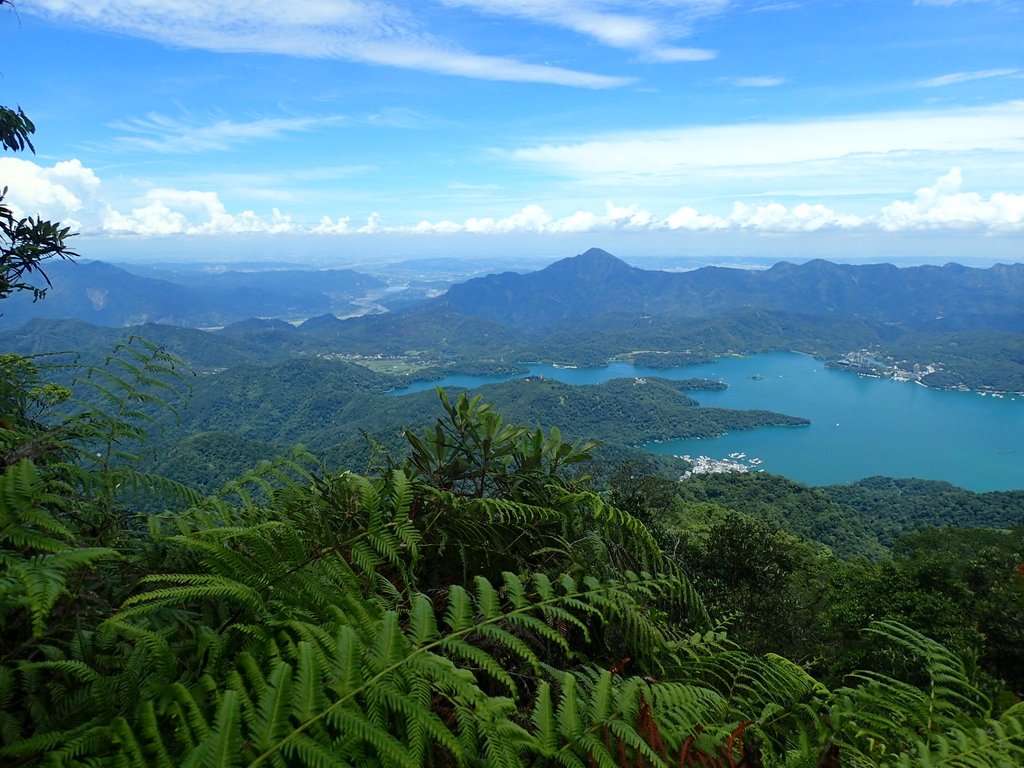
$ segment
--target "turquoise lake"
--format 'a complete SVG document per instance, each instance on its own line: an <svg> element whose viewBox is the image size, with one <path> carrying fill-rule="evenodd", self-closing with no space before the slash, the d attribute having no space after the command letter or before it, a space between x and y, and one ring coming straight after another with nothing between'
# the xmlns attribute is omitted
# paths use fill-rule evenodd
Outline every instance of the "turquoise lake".
<svg viewBox="0 0 1024 768"><path fill-rule="evenodd" d="M760 408L811 419L809 428L768 428L734 432L713 439L668 441L644 446L654 452L672 455L706 455L718 460L739 452L762 461L756 468L815 485L850 482L872 474L945 480L975 491L1024 489L1024 397L1008 395L1001 398L974 393L933 390L915 384L867 378L829 369L811 357L790 353L721 358L713 363L657 370L617 362L600 368L573 369L542 365L530 366L530 373L573 384L594 384L621 377L704 378L724 381L729 387L725 391L689 393L703 405L737 409ZM435 382L419 382L394 394L403 394L443 386L475 387L513 377L453 375Z"/></svg>

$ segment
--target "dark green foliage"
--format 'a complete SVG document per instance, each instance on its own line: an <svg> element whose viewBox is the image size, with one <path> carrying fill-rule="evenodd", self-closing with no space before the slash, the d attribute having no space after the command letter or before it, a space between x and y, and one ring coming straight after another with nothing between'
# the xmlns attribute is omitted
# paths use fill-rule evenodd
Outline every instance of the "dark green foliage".
<svg viewBox="0 0 1024 768"><path fill-rule="evenodd" d="M931 337L908 337L886 349L891 354L923 364L941 363L941 369L924 377L926 385L947 388L966 386L973 389L1024 392L1024 334L1017 332L994 331L947 334Z"/></svg>
<svg viewBox="0 0 1024 768"><path fill-rule="evenodd" d="M288 361L266 368L255 366L241 366L197 380L186 420L179 432L186 435L202 431L228 431L249 439L288 444L300 442L318 447L329 445L339 434L356 431L361 414L373 413L378 402L385 405L393 399L383 397L384 392L396 385L397 379L348 362L313 359Z"/></svg>
<svg viewBox="0 0 1024 768"><path fill-rule="evenodd" d="M867 631L893 655L918 668L923 684L918 687L879 671L860 672L850 678L858 685L838 690L830 715L835 729L832 739L838 750L843 766L991 766L1020 764L1024 758L1024 705L1018 704L997 715L993 711L991 702L975 687L962 661L942 645L896 623L876 621Z"/></svg>
<svg viewBox="0 0 1024 768"><path fill-rule="evenodd" d="M962 657L1014 691L1024 690L1024 592L1012 577L1016 565L1024 561L1024 528L1019 526L1012 530L932 529L904 536L895 544L892 564L874 593L885 607L885 613L874 608L873 615L886 615L920 628L959 653ZM990 688L998 691L999 685L985 681Z"/></svg>
<svg viewBox="0 0 1024 768"><path fill-rule="evenodd" d="M20 107L13 109L0 106L0 142L6 150L20 152L26 149L34 153L35 149L31 141L30 136L35 133L35 126Z"/></svg>
<svg viewBox="0 0 1024 768"><path fill-rule="evenodd" d="M565 444L558 433L511 426L478 399L441 397L442 418L421 436L410 433L408 458L371 476L303 470L300 456L289 467L265 465L207 498L182 493L175 509L140 521L128 514L109 515L129 498L111 479L131 479L129 442L142 437L158 394L174 395L176 362L159 349L145 344L119 349L106 372L91 374L100 400L73 416L63 450L9 464L0 479L4 576L0 581L0 620L5 631L0 660L0 757L5 765L130 766L331 765L687 765L755 757L765 765L805 765L833 743L851 765L938 758L953 749L970 749L970 765L1008 764L1020 753L1021 721L1016 709L996 714L948 650L895 623L874 630L923 667L903 664L911 684L868 671L833 695L797 665L777 655L751 655L709 626L701 599L640 519L605 502L563 469L586 459L589 446ZM747 535L748 547L735 552L749 569L781 557L761 552L770 536L739 525L707 535L723 558ZM48 429L19 411L40 397L12 387L7 401L20 431ZM74 485L85 482L103 493L82 497ZM136 490L174 491L151 481Z"/></svg>
<svg viewBox="0 0 1024 768"><path fill-rule="evenodd" d="M133 336L142 336L183 360L198 373L207 374L242 365L268 366L289 360L305 352L300 339L291 334L280 344L263 336L253 338L246 336L236 337L192 329L154 323L122 328L102 328L75 320L51 320L35 319L16 330L6 333L3 338L7 349L15 353L28 356L41 354L68 353L67 357L83 364L101 364L113 346Z"/></svg>
<svg viewBox="0 0 1024 768"><path fill-rule="evenodd" d="M588 319L587 324L567 323L525 346L523 354L526 358L580 365L602 365L611 358L637 359L635 350L652 350L641 354L638 361L660 367L665 360L680 359L683 363L704 361L721 355L794 350L827 357L881 342L890 330L859 318L783 313L764 310L738 309L728 314L711 317L689 317L676 314L646 315L619 312Z"/></svg>
<svg viewBox="0 0 1024 768"><path fill-rule="evenodd" d="M671 551L704 594L711 614L729 617L734 635L751 649L773 649L805 662L824 680L834 684L855 668L878 668L885 660L860 630L876 618L898 621L937 639L966 659L989 694L1024 689L1020 653L1020 627L1024 625L1024 592L1012 578L1016 563L1024 562L1021 528L988 530L964 528L919 529L962 503L962 525L978 525L995 512L1000 499L1013 500L1013 494L972 494L944 483L873 478L856 485L813 490L778 477L726 475L694 478L678 485L678 494L628 496L648 509L628 508L653 524L664 549ZM869 560L837 557L856 542L874 541ZM823 494L856 492L862 515ZM789 533L814 520L826 524L800 539ZM616 480L616 488L650 488L652 480ZM807 542L824 538L846 543L829 551ZM920 514L907 514L920 504Z"/></svg>
<svg viewBox="0 0 1024 768"><path fill-rule="evenodd" d="M253 441L278 447L271 454L297 442L308 446L332 464L366 468L371 450L363 434L395 454L406 444L402 435L407 426L431 422L439 413L437 398L429 391L395 398L385 394L401 380L343 360L299 359L263 367L244 365L193 379L194 393L178 424L168 425L158 456L147 466L162 466L176 479L213 488L225 473L216 471L217 479L188 472L204 465L189 443L176 444L200 433L230 433L241 438L240 444ZM729 430L781 424L803 424L803 420L769 412L701 408L681 390L695 385L650 379L638 385L631 378L593 386L574 386L532 379L482 387L479 392L517 423L556 426L571 440L603 440L593 455L609 468L627 460L641 461L654 470L677 477L687 468L681 460L651 455L635 446L644 442L670 437L710 436Z"/></svg>
<svg viewBox="0 0 1024 768"><path fill-rule="evenodd" d="M555 424L571 434L627 445L666 439L716 436L730 430L755 428L761 426L800 426L809 423L804 419L758 410L740 411L698 407L699 403L682 392L689 387L675 382L657 379L615 379L596 385L574 386L555 381L531 378L480 387L479 391L516 421Z"/></svg>
<svg viewBox="0 0 1024 768"><path fill-rule="evenodd" d="M30 608L39 657L16 644L0 674L0 694L7 703L0 753L8 764L35 764L44 757L55 764L208 765L426 764L473 761L484 754L501 764L520 765L527 756L613 756L611 745L586 734L608 728L623 749L658 756L638 725L640 710L653 704L662 717L659 739L675 748L687 735L672 723L707 723L732 716L740 704L699 683L658 685L595 671L593 661L624 653L675 666L691 653L716 670L714 644L704 651L700 635L686 640L663 622L668 615L700 614L699 600L677 575L648 576L613 567L602 581L588 574L594 562L576 558L565 546L589 529L596 545L617 542L625 556L659 562L655 545L639 523L559 479L558 467L583 455L557 441L499 425L486 408L462 399L447 407L452 440L497 435L496 455L511 459L485 463L487 495L410 480L398 469L372 481L347 473L283 487L265 507L246 497L212 497L180 512L151 517L147 532L122 530L119 551L76 548L70 528L30 512L39 503L63 506L59 495L40 496L43 475L28 461L9 468L3 477L3 511L18 531L7 559L20 583L35 584L19 570L34 562L33 549L55 553L46 566L47 591L29 586L25 598L5 583L4 621ZM473 559L443 580L425 555L441 544L499 551L525 575L470 576ZM108 600L55 618L53 606L69 597L68 569L78 569L80 586L102 575ZM533 538L510 550L501 531L526 524ZM101 574L89 564L116 555L131 567ZM575 575L548 575L547 567L574 562ZM140 359L138 381L154 362ZM455 456L469 455L450 443Z"/></svg>
<svg viewBox="0 0 1024 768"><path fill-rule="evenodd" d="M211 493L270 457L288 455L289 448L255 440L249 440L227 432L201 432L182 439L163 443L154 443L152 453L143 461L143 466L156 474L179 479L204 494Z"/></svg>
<svg viewBox="0 0 1024 768"><path fill-rule="evenodd" d="M680 484L680 496L685 501L697 503L711 503L746 514L753 518L781 524L785 529L808 540L825 544L840 556L861 555L877 558L884 550L873 528L865 524L848 510L832 499L824 490L811 488L783 477L762 473L697 475Z"/></svg>
<svg viewBox="0 0 1024 768"><path fill-rule="evenodd" d="M671 523L665 523L662 530L663 540L704 596L710 613L729 621L730 635L744 647L759 652L779 652L810 666L823 650L814 617L828 605L824 587L829 581L829 569L837 565L830 554L786 532L776 524L709 504L685 505Z"/></svg>
<svg viewBox="0 0 1024 768"><path fill-rule="evenodd" d="M1007 491L974 493L945 482L914 479L898 479L882 477L869 477L854 483L827 487L822 490L838 503L853 509L886 545L891 545L900 534L930 526L1003 528L1024 524L1024 491Z"/></svg>
<svg viewBox="0 0 1024 768"><path fill-rule="evenodd" d="M312 319L299 327L300 331L321 344L350 353L365 355L403 355L430 360L435 364L445 364L457 359L484 362L493 365L508 365L527 359L520 355L524 335L500 323L436 308L427 308L417 311L409 311L351 318L343 321L333 317Z"/></svg>

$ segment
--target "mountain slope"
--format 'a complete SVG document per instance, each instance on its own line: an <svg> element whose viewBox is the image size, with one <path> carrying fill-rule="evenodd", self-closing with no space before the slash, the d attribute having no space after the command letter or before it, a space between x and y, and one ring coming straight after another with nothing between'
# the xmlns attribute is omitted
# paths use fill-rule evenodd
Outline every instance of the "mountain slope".
<svg viewBox="0 0 1024 768"><path fill-rule="evenodd" d="M984 270L954 265L899 268L890 264L842 265L818 259L799 266L784 262L762 271L708 267L681 273L638 269L599 249L593 249L529 274L506 273L473 279L453 287L436 303L457 312L488 318L528 331L547 330L565 322L625 311L643 314L707 317L754 309L782 312L858 317L877 322L899 323L938 330L962 330L974 328L1024 329L1024 264L1000 265Z"/></svg>
<svg viewBox="0 0 1024 768"><path fill-rule="evenodd" d="M44 300L33 303L27 295L16 295L4 302L0 329L12 329L32 318L75 319L106 326L123 326L149 322L197 327L220 325L253 317L305 317L351 306L347 302L385 284L381 280L349 270L277 270L261 272L228 272L210 275L198 272L175 274L175 281L139 275L107 263L95 262L59 262L47 268L53 285Z"/></svg>

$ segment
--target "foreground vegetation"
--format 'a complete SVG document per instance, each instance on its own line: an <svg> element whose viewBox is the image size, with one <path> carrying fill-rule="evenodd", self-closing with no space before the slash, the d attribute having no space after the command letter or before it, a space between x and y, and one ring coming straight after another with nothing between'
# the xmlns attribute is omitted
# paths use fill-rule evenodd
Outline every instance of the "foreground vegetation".
<svg viewBox="0 0 1024 768"><path fill-rule="evenodd" d="M834 683L811 676L812 663L755 647L773 637L748 630L773 609L779 626L792 618L767 570L747 578L726 572L727 563L755 568L787 549L827 563L829 555L739 518L675 498L659 506L655 486L621 482L610 497L596 494L581 473L592 445L564 443L559 434L510 426L480 400L442 398L442 417L423 433L407 432L404 456L383 455L369 475L329 470L300 450L287 461L265 464L208 497L133 467L153 417L142 405L170 410L182 393L181 367L161 349L134 342L78 383L102 400L57 420L52 409L72 393L41 381L32 361L4 357L0 451L0 629L0 760L5 765L279 765L1015 765L1024 759L1024 712L1004 683L967 658L893 618L867 622L850 642L865 667ZM1021 607L1011 572L995 578L1010 609ZM138 515L139 496L163 499L164 511ZM762 609L727 618L741 598Z"/></svg>

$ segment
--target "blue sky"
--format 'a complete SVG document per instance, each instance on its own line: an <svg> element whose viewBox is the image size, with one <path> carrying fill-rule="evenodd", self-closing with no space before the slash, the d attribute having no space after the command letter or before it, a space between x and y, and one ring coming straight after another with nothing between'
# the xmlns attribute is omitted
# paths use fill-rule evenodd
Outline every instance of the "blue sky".
<svg viewBox="0 0 1024 768"><path fill-rule="evenodd" d="M102 256L255 254L290 258L372 251L479 253L509 245L568 254L591 243L636 252L815 256L846 253L1021 260L1024 251L1024 0L417 0L176 0L18 0L15 11L0 6L0 104L21 105L37 124L37 156L0 155L0 179L17 209L68 221L82 232L80 243Z"/></svg>

